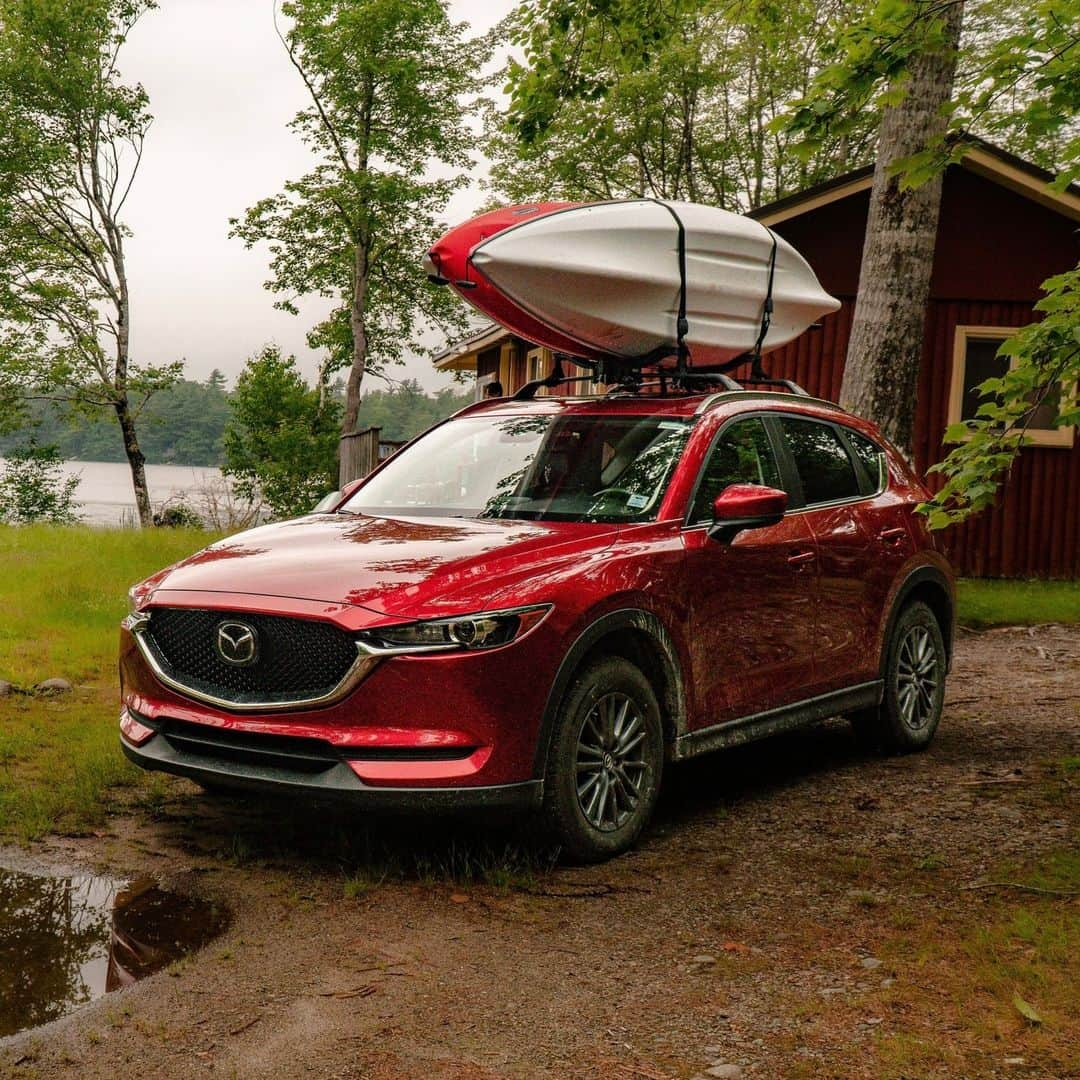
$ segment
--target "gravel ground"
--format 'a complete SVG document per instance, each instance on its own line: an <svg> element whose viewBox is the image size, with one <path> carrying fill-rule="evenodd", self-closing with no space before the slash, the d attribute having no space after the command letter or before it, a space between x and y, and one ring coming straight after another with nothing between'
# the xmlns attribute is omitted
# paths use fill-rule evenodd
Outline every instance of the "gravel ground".
<svg viewBox="0 0 1080 1080"><path fill-rule="evenodd" d="M539 854L492 857L518 836L461 827L430 839L426 822L359 824L340 814L205 797L178 780L94 837L58 838L34 847L31 858L129 876L151 872L166 885L226 901L236 914L225 936L174 968L46 1027L0 1043L0 1075L107 1077L254 1076L433 1077L680 1077L1079 1076L1076 969L1061 964L1046 986L1067 1004L1041 1003L1046 1021L1037 1027L994 998L995 975L972 949L1022 905L1050 923L1076 913L1076 895L982 886L1076 848L1079 806L1063 760L1080 752L1080 629L1051 626L961 635L938 739L925 754L884 760L861 749L842 721L669 769L658 818L635 852L602 867L548 869Z"/></svg>

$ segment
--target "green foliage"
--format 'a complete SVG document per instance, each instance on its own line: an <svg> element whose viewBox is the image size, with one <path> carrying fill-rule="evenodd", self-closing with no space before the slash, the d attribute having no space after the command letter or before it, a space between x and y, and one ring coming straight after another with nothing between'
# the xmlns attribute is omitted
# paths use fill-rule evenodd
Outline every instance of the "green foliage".
<svg viewBox="0 0 1080 1080"><path fill-rule="evenodd" d="M1080 377L1080 265L1043 283L1044 295L1035 308L1044 313L1044 319L1023 328L1001 345L998 354L1012 358L1012 365L1003 378L988 379L978 387L984 398L973 419L952 425L945 431L945 440L958 442L943 461L929 471L943 475L946 481L930 502L923 505L931 528L939 529L960 521L992 504L1018 453L1028 439L1026 432L1035 407L1056 404L1053 426L1080 425L1080 403L1077 390Z"/></svg>
<svg viewBox="0 0 1080 1080"><path fill-rule="evenodd" d="M224 429L230 413L229 395L220 372L213 372L204 383L183 379L152 397L140 414L140 446L149 462L206 466L221 465ZM76 412L40 400L27 403L23 426L12 435L0 437L0 456L19 443L30 428L40 441L55 444L62 458L92 461L125 461L121 435L113 419L101 413Z"/></svg>
<svg viewBox="0 0 1080 1080"><path fill-rule="evenodd" d="M449 22L445 0L290 0L281 9L291 23L283 39L313 101L289 125L310 148L318 164L303 177L287 182L283 191L260 201L232 224L234 234L249 247L266 241L271 252L271 277L266 286L278 295L277 307L296 314L294 297L314 294L335 300L335 310L308 333L312 348L328 350L327 373L351 365L357 378L403 360L408 352L426 352L422 334L433 325L452 335L462 328L463 310L445 290L432 289L424 278L420 259L443 228L437 217L452 192L464 183L470 137L463 118L462 98L476 86L473 71L484 58L476 43L465 43L460 25Z"/></svg>
<svg viewBox="0 0 1080 1080"><path fill-rule="evenodd" d="M895 164L904 184L916 185L964 155L966 132L983 136L1058 173L1056 184L1062 187L1080 174L1080 8L1064 0L965 0L963 33L947 133L941 142ZM930 0L876 0L862 17L837 26L830 46L833 60L818 73L781 127L803 138L802 152L814 153L825 141L844 134L861 108L903 101L909 62L921 52L940 46L943 32L942 6Z"/></svg>
<svg viewBox="0 0 1080 1080"><path fill-rule="evenodd" d="M493 161L491 187L518 202L544 197L611 198L632 195L705 201L735 210L751 208L865 162L871 152L876 116L866 109L851 115L841 135L822 138L812 154L800 159L789 152L790 136L769 127L788 99L802 94L821 64L826 31L862 7L856 0L799 0L783 5L767 0L732 5L718 0L676 0L666 3L631 0L525 0L505 22L501 34L524 55L524 63L511 59L504 74L511 102L505 115L491 109L488 118L488 152Z"/></svg>
<svg viewBox="0 0 1080 1080"><path fill-rule="evenodd" d="M78 476L64 478L61 468L62 460L55 446L42 446L31 440L27 446L10 451L0 474L0 524L24 524L34 522L47 522L57 524L68 524L76 522L75 492L80 482Z"/></svg>
<svg viewBox="0 0 1080 1080"><path fill-rule="evenodd" d="M143 88L123 85L117 67L118 51L140 16L155 5L149 0L0 0L0 116L0 283L0 381L48 392L58 390L87 406L110 406L127 390L148 395L177 377L179 364L126 368L126 282L123 263L123 241L128 232L118 220L142 152L143 138L151 120Z"/></svg>
<svg viewBox="0 0 1080 1080"><path fill-rule="evenodd" d="M380 427L380 438L387 441L407 441L473 401L472 390L460 391L453 388L444 389L433 395L427 395L415 380L408 380L385 391L375 391L367 393L359 411L358 428Z"/></svg>
<svg viewBox="0 0 1080 1080"><path fill-rule="evenodd" d="M232 401L233 412L224 436L225 463L222 471L233 479L237 495L248 500L263 500L279 518L307 513L322 496L336 488L340 404L308 386L296 369L294 357L283 358L277 346L268 346L246 365L237 382Z"/></svg>

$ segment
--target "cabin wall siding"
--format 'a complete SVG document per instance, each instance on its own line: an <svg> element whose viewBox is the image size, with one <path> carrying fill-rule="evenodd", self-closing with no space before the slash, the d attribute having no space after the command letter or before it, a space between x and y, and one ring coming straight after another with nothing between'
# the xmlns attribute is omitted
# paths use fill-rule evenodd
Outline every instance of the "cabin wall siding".
<svg viewBox="0 0 1080 1080"><path fill-rule="evenodd" d="M1025 447L996 506L943 533L943 543L958 572L966 576L1074 579L1080 577L1080 445L1070 447ZM918 390L918 403L913 443L916 469L923 475L949 451L940 440L947 423L955 328L959 325L1023 326L1038 317L1029 302L935 300L929 304ZM814 396L838 402L855 297L845 296L840 310L824 319L820 329L809 331L784 347L765 354L764 366L773 377L793 379ZM925 477L932 490L940 488L942 480L934 474ZM737 379L750 373L745 367L733 373Z"/></svg>

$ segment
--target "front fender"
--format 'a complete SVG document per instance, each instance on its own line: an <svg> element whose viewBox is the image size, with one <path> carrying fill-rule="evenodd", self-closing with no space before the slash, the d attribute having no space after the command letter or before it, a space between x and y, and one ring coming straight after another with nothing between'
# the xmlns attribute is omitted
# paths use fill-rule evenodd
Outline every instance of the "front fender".
<svg viewBox="0 0 1080 1080"><path fill-rule="evenodd" d="M592 619L576 637L559 666L543 712L537 746L534 776L542 777L546 774L547 759L555 720L563 698L575 673L584 659L603 638L619 631L631 630L647 639L654 659L663 675L664 691L658 695L669 739L673 740L687 731L682 667L675 644L663 623L653 612L637 607L622 607Z"/></svg>

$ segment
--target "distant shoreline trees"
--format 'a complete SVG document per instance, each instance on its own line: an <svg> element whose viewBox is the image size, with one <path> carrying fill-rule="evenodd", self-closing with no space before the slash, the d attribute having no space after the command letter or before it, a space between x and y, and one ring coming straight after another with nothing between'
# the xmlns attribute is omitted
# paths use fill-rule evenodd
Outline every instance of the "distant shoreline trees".
<svg viewBox="0 0 1080 1080"><path fill-rule="evenodd" d="M224 433L233 411L233 392L227 389L223 374L215 370L203 383L185 378L156 395L147 406L140 421L140 441L148 464L220 467L224 462ZM26 405L22 425L0 436L0 457L12 456L32 439L42 446L56 446L61 459L116 462L125 461L120 432L108 417L67 413L46 402L35 401ZM358 414L358 428L380 427L383 440L406 441L473 400L472 388L453 386L429 394L414 379L367 393ZM341 402L340 386L327 388L326 396Z"/></svg>

